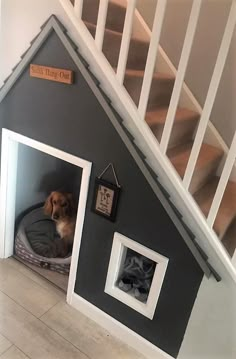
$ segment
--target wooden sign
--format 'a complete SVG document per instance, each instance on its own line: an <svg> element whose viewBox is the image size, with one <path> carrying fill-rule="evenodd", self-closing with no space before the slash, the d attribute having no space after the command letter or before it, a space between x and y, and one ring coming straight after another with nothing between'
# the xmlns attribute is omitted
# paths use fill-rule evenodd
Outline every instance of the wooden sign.
<svg viewBox="0 0 236 359"><path fill-rule="evenodd" d="M73 82L73 71L69 70L62 69L44 66L32 64L30 64L30 76L42 79L54 81L68 84L72 84Z"/></svg>

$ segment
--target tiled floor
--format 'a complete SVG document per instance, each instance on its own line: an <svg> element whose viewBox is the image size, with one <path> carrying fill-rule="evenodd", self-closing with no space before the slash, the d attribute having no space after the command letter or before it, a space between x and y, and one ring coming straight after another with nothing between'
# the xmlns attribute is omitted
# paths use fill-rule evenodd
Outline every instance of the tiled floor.
<svg viewBox="0 0 236 359"><path fill-rule="evenodd" d="M54 271L51 271L47 269L37 266L34 265L16 256L13 257L31 269L42 277L43 277L54 284L65 292L67 291L68 281L69 277L68 275L64 275Z"/></svg>
<svg viewBox="0 0 236 359"><path fill-rule="evenodd" d="M0 260L0 359L23 359L27 358L38 359L89 359L144 359L142 356L113 337L107 332L83 315L67 305L65 301L65 295L45 280L20 263L11 258L6 260Z"/></svg>

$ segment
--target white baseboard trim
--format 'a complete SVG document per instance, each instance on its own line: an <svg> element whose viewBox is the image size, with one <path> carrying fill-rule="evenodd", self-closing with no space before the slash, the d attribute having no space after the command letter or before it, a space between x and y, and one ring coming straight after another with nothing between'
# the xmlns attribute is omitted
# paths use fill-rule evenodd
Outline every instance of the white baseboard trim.
<svg viewBox="0 0 236 359"><path fill-rule="evenodd" d="M121 323L106 313L101 310L78 295L74 292L71 297L70 305L97 323L111 333L111 334L149 359L173 359L173 357L163 351Z"/></svg>

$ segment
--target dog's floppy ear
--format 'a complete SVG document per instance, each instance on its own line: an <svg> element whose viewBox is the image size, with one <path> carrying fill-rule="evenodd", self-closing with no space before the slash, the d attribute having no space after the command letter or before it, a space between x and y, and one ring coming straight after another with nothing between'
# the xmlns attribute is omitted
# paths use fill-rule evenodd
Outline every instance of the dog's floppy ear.
<svg viewBox="0 0 236 359"><path fill-rule="evenodd" d="M69 206L68 207L69 215L73 215L76 211L76 205L73 195L70 193L69 192L66 196Z"/></svg>
<svg viewBox="0 0 236 359"><path fill-rule="evenodd" d="M44 207L44 212L46 215L50 215L51 216L53 208L52 203L53 191L48 197L45 202Z"/></svg>

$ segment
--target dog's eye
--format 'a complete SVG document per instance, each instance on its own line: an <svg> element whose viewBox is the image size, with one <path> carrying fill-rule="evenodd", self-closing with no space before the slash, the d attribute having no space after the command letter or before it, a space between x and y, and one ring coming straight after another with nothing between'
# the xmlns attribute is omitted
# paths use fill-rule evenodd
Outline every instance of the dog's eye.
<svg viewBox="0 0 236 359"><path fill-rule="evenodd" d="M66 201L65 203L64 201L61 205L62 207L66 207L67 205Z"/></svg>
<svg viewBox="0 0 236 359"><path fill-rule="evenodd" d="M53 204L56 205L57 204L56 200L53 200Z"/></svg>

